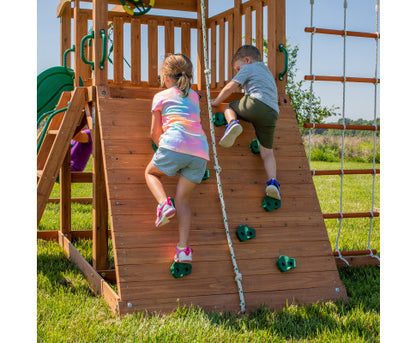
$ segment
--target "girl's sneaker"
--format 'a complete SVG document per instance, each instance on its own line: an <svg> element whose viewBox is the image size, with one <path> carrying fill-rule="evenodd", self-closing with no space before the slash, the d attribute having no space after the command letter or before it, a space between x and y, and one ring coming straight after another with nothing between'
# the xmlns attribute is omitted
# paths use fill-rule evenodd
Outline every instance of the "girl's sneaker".
<svg viewBox="0 0 416 343"><path fill-rule="evenodd" d="M272 198L279 200L281 199L280 188L280 184L273 178L267 182L266 191L266 195Z"/></svg>
<svg viewBox="0 0 416 343"><path fill-rule="evenodd" d="M157 217L155 222L155 226L158 227L162 226L168 223L171 219L176 213L176 210L173 204L171 197L168 197L166 201L162 204L157 206Z"/></svg>
<svg viewBox="0 0 416 343"><path fill-rule="evenodd" d="M193 249L189 247L183 248L176 247L176 253L174 257L174 261L176 262L180 262L191 263L192 261L192 257Z"/></svg>
<svg viewBox="0 0 416 343"><path fill-rule="evenodd" d="M238 120L233 120L227 125L226 126L226 130L224 134L219 143L219 145L223 146L223 147L227 148L231 147L234 143L236 138L242 133L243 129Z"/></svg>

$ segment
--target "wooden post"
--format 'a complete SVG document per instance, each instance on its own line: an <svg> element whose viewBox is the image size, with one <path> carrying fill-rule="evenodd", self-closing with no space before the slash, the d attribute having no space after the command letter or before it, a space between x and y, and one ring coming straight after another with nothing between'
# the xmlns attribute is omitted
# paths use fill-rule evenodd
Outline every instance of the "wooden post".
<svg viewBox="0 0 416 343"><path fill-rule="evenodd" d="M70 239L71 227L71 148L69 148L64 159L60 172L60 227L60 231Z"/></svg>
<svg viewBox="0 0 416 343"><path fill-rule="evenodd" d="M157 21L152 19L148 21L148 80L149 86L154 87L158 87L159 83L158 78L158 25Z"/></svg>
<svg viewBox="0 0 416 343"><path fill-rule="evenodd" d="M124 46L124 22L122 17L113 17L114 38L114 42L113 63L114 83L119 84L123 83L124 75L124 59L123 61L124 54L123 50Z"/></svg>
<svg viewBox="0 0 416 343"><path fill-rule="evenodd" d="M105 60L104 69L100 69L99 65L102 57L103 45L103 39L101 38L100 31L103 30L107 38L108 33L107 31L108 23L108 0L93 0L93 29L95 38L93 40L94 62L93 85L107 85L108 77L108 67L107 57Z"/></svg>
<svg viewBox="0 0 416 343"><path fill-rule="evenodd" d="M215 89L217 85L216 81L217 67L217 60L216 56L217 46L217 36L216 23L212 21L211 26L211 89Z"/></svg>
<svg viewBox="0 0 416 343"><path fill-rule="evenodd" d="M235 43L234 37L235 37L237 29L236 28L234 24L234 16L235 15L231 14L227 16L228 26L228 48L227 61L228 73L227 80L230 82L235 74L235 71L231 64L233 56L236 50L234 49Z"/></svg>
<svg viewBox="0 0 416 343"><path fill-rule="evenodd" d="M286 11L285 10L285 6L286 0L277 0L276 11L276 18L278 18L276 25L277 51L276 65L277 71L277 79L276 77L277 82L278 94L282 95L286 93L285 89L287 81L287 74L285 75L283 80L281 81L278 79L279 73L283 71L285 66L284 57L283 52L280 52L278 48L281 43L286 47L286 34L285 27L286 19L285 15Z"/></svg>
<svg viewBox="0 0 416 343"><path fill-rule="evenodd" d="M165 23L165 54L172 53L174 53L174 24L172 20L166 20ZM183 42L180 43L183 45Z"/></svg>
<svg viewBox="0 0 416 343"><path fill-rule="evenodd" d="M247 6L244 12L245 16L245 44L247 45L251 45L253 44L252 39L252 16L251 7L249 6Z"/></svg>
<svg viewBox="0 0 416 343"><path fill-rule="evenodd" d="M268 1L267 14L268 46L268 66L276 81L276 84L278 84L277 69L277 45L278 47L277 38L277 22L282 18L278 17L277 8L277 0ZM283 17L285 14L283 12Z"/></svg>
<svg viewBox="0 0 416 343"><path fill-rule="evenodd" d="M82 38L88 34L88 19L86 14L79 14L77 22L77 31L81 40ZM84 83L90 78L91 72L91 66L81 61L81 62L78 69L79 75ZM89 57L88 50L88 43L87 40L84 44L85 57L88 59ZM81 45L79 44L76 46L77 50L77 54L80 54ZM77 82L79 82L79 80L77 77Z"/></svg>
<svg viewBox="0 0 416 343"><path fill-rule="evenodd" d="M260 52L263 60L263 6L261 2L257 2L255 5L256 15L256 46Z"/></svg>
<svg viewBox="0 0 416 343"><path fill-rule="evenodd" d="M79 0L75 0L74 3L74 35L75 55L74 62L75 82L75 86L79 86L79 78L81 70L81 64L83 63L81 59L80 48L81 50L81 45L80 45L82 37L81 36L80 13L80 11Z"/></svg>
<svg viewBox="0 0 416 343"><path fill-rule="evenodd" d="M101 144L99 120L98 122L99 115L95 114L95 126L92 131L93 147L93 267L96 269L108 269L108 207L106 194L104 168L103 163L103 154ZM104 68L100 69L99 65L102 57L103 49L103 40L100 33L103 29L107 38L108 16L108 0L93 0L93 27L95 38L93 41L94 61L93 85L95 85L97 93L96 98L99 96L108 96L108 89L106 88L108 81L108 63L106 58ZM100 110L97 105L96 111Z"/></svg>
<svg viewBox="0 0 416 343"><path fill-rule="evenodd" d="M93 240L93 267L96 269L108 269L108 207L105 180L105 174L103 160L103 153L101 143L100 124L99 115L95 114L95 125L92 136L93 142L93 228L92 232ZM108 89L104 87L97 87L97 93L96 98L101 97L107 97ZM99 110L98 105L95 110Z"/></svg>
<svg viewBox="0 0 416 343"><path fill-rule="evenodd" d="M66 50L71 48L71 6L67 5L64 9L60 19L60 64L63 65L64 61L63 62L63 57L64 53ZM71 65L71 57L69 53L67 56L67 66L70 67Z"/></svg>
<svg viewBox="0 0 416 343"><path fill-rule="evenodd" d="M197 61L197 86L198 90L205 89L206 85L205 77L204 72L205 68L204 61L204 51L202 31L202 22L201 7L199 1L200 0L196 0L197 4ZM208 19L208 2L209 1L205 0L205 18Z"/></svg>
<svg viewBox="0 0 416 343"><path fill-rule="evenodd" d="M140 45L141 37L141 23L139 18L132 18L131 25L131 81L133 85L139 85L141 81L141 43Z"/></svg>
<svg viewBox="0 0 416 343"><path fill-rule="evenodd" d="M242 15L241 10L242 0L234 0L234 21L233 26L234 30L233 45L233 55L242 44Z"/></svg>
<svg viewBox="0 0 416 343"><path fill-rule="evenodd" d="M182 23L181 24L181 53L182 53L190 58L191 52L191 35L190 24L185 22L184 22Z"/></svg>

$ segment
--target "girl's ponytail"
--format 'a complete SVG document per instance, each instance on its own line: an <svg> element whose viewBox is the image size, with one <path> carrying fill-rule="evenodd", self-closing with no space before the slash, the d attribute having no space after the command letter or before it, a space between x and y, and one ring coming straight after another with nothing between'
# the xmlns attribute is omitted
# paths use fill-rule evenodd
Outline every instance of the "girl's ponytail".
<svg viewBox="0 0 416 343"><path fill-rule="evenodd" d="M187 97L191 88L191 84L193 69L192 63L189 58L185 55L181 54L170 54L166 56L166 57L162 65L161 82L163 87L165 76L168 76L176 81L176 85L181 92L183 97Z"/></svg>
<svg viewBox="0 0 416 343"><path fill-rule="evenodd" d="M177 80L176 84L182 93L183 97L187 97L189 93L189 91L191 87L191 80L184 70L179 76L178 80Z"/></svg>

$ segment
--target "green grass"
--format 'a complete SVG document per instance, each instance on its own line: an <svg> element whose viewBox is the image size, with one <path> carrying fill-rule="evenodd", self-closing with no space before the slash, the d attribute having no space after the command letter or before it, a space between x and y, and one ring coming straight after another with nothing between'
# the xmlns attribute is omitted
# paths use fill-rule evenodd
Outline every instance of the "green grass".
<svg viewBox="0 0 416 343"><path fill-rule="evenodd" d="M319 303L308 306L290 306L277 312L262 308L252 314L239 316L225 313L207 313L198 308L179 308L168 315L153 315L142 313L127 316L119 320L112 314L104 300L91 292L85 279L75 265L67 259L59 244L40 240L38 244L37 312L38 342L380 342L380 271L378 267L340 269L340 276L347 290L349 302L342 301ZM372 176L344 176L344 211L369 211L371 207ZM364 249L367 245L369 223L367 219L343 219L340 249ZM319 176L314 179L323 212L339 212L340 176ZM92 205L73 205L73 229L90 229L92 222ZM59 205L48 204L39 229L59 229ZM91 241L75 242L76 247L91 264L92 258ZM334 248L339 220L326 220L330 240ZM90 185L73 185L73 196L91 196ZM371 247L379 250L379 218L373 220L373 238ZM312 169L340 169L339 163L312 162ZM367 163L345 163L344 168L348 169L371 168ZM379 176L377 176L375 206L379 209ZM110 257L112 262L110 241Z"/></svg>

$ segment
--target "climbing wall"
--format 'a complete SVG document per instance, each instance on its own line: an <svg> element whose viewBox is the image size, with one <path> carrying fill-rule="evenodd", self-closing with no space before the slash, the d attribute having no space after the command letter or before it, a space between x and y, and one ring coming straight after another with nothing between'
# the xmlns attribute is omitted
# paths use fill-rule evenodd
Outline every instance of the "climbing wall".
<svg viewBox="0 0 416 343"><path fill-rule="evenodd" d="M101 97L97 100L104 155L105 174L109 204L118 292L120 299L118 306L121 315L135 311L153 311L168 312L180 305L199 305L207 310L240 312L240 301L225 233L223 219L212 160L207 164L211 177L196 187L192 199L192 226L190 234L190 245L194 250L191 274L179 279L172 277L170 268L178 239L177 219L160 228L154 228L154 223L157 204L145 183L144 170L154 153L149 136L151 117L150 110L153 91L146 90L133 97ZM255 138L253 129L247 123L243 123L244 131L232 149L226 149L218 146L219 163L222 169L221 176L228 219L235 254L240 272L247 310L252 311L262 304L274 309L282 308L288 303L307 303L346 297L345 289L340 281L318 201L293 111L285 99L280 106L281 110L277 128L274 148L276 153L278 177L281 184L282 204L280 209L266 212L262 206L266 178L260 155L254 155L249 149L249 143ZM256 239L240 242L234 233L241 223L257 230ZM296 258L297 268L283 273L278 270L276 261L281 254ZM201 102L203 127L209 137L209 124L205 95L202 94ZM174 197L177 178L165 178L167 194ZM224 130L224 126L217 129L217 143Z"/></svg>

